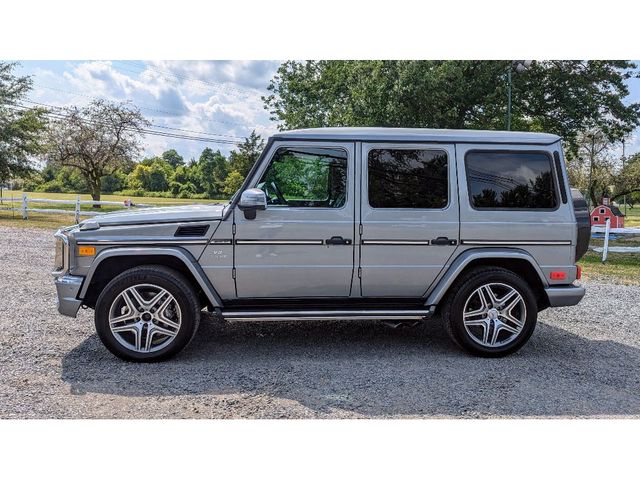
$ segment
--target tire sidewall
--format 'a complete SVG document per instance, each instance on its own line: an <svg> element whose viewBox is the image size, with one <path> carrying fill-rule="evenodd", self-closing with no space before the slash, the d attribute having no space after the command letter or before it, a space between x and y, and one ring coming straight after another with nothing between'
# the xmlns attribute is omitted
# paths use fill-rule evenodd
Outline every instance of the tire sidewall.
<svg viewBox="0 0 640 480"><path fill-rule="evenodd" d="M103 289L96 303L95 314L95 324L96 330L101 340L111 353L125 360L142 362L166 359L176 354L186 346L193 336L197 323L195 316L199 314L199 310L193 304L194 296L193 292L188 291L178 282L172 281L168 274L159 270L143 268L137 268L121 274L115 278ZM109 325L109 311L114 300L125 289L138 284L149 284L156 285L165 289L176 299L181 311L181 324L178 334L170 344L159 350L148 353L134 352L121 345L111 331Z"/></svg>
<svg viewBox="0 0 640 480"><path fill-rule="evenodd" d="M449 313L451 329L456 341L466 350L477 355L492 357L503 356L514 352L521 348L528 340L534 331L537 320L537 304L536 299L529 285L520 277L508 271L490 271L488 272L481 272L471 278L457 291L452 300L451 308ZM517 290L524 300L526 309L526 316L524 328L513 341L505 345L493 348L480 345L471 338L464 325L463 314L465 304L470 295L479 287L489 283L500 283L505 284Z"/></svg>

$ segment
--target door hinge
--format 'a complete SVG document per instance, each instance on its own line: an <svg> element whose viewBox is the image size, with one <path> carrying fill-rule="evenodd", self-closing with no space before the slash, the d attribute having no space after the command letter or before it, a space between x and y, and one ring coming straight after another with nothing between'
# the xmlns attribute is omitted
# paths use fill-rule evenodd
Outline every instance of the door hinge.
<svg viewBox="0 0 640 480"><path fill-rule="evenodd" d="M232 225L232 234L235 235L236 233L236 225L234 222Z"/></svg>
<svg viewBox="0 0 640 480"><path fill-rule="evenodd" d="M358 267L358 277L361 278L362 278L362 268L360 267Z"/></svg>
<svg viewBox="0 0 640 480"><path fill-rule="evenodd" d="M363 225L361 224L359 224L359 234L362 235L363 233Z"/></svg>
<svg viewBox="0 0 640 480"><path fill-rule="evenodd" d="M235 279L236 279L236 269L234 266L232 269L232 278Z"/></svg>

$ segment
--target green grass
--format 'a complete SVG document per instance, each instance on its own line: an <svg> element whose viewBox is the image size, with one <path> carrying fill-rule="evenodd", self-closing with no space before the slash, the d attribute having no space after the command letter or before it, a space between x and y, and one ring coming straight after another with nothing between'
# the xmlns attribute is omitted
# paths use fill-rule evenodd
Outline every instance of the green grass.
<svg viewBox="0 0 640 480"><path fill-rule="evenodd" d="M70 215L60 214L29 212L29 220L23 220L19 211L15 212L0 210L0 225L7 226L33 227L38 228L55 229L76 223L73 213L75 209L74 205L29 202L29 208L45 208L65 210L70 210ZM134 204L144 204L157 206L170 205L181 205L223 202L227 199L214 200L204 199L184 199L157 197L137 197L103 194L100 200L122 202L122 206L112 205L103 205L99 208L94 208L90 205L82 205L81 210L86 211L105 213L124 209L124 199L131 199ZM76 200L77 194L35 192L27 192L29 198L59 199ZM1 206L11 206L11 202L7 202L6 199L12 197L19 199L13 202L13 207L21 208L22 191L11 191L3 190L4 201ZM91 200L91 196L87 194L80 194L81 200Z"/></svg>
<svg viewBox="0 0 640 480"><path fill-rule="evenodd" d="M602 281L630 285L640 285L640 254L620 253L609 253L606 263L601 262L601 253L590 251L577 263L583 267L583 278L590 280Z"/></svg>
<svg viewBox="0 0 640 480"><path fill-rule="evenodd" d="M633 208L627 208L627 216L625 219L625 226L630 227L640 227L640 206L636 206ZM620 209L624 214L624 205Z"/></svg>

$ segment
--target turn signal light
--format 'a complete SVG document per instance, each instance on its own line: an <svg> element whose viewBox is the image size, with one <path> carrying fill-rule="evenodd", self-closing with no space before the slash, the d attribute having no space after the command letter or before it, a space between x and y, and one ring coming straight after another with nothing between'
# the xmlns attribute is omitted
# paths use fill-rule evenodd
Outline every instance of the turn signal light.
<svg viewBox="0 0 640 480"><path fill-rule="evenodd" d="M553 280L565 280L567 279L567 275L566 272L560 271L553 271L551 272L550 273L550 279Z"/></svg>
<svg viewBox="0 0 640 480"><path fill-rule="evenodd" d="M79 246L78 249L78 255L81 256L94 256L96 252L96 248L93 246Z"/></svg>

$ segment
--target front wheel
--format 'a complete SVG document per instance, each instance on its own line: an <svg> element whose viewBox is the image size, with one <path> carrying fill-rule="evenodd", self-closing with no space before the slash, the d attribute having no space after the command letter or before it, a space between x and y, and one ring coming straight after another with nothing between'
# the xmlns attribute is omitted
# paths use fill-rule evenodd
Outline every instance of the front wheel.
<svg viewBox="0 0 640 480"><path fill-rule="evenodd" d="M491 267L471 271L458 281L450 293L443 309L442 316L446 330L454 342L470 353L480 356L491 357L505 356L516 351L524 345L534 331L537 319L537 304L534 294L526 281L516 274L503 268Z"/></svg>
<svg viewBox="0 0 640 480"><path fill-rule="evenodd" d="M161 266L141 266L125 271L113 279L102 291L97 301L95 311L95 323L97 332L104 345L115 355L125 360L141 362L151 362L167 359L181 351L192 339L198 326L200 318L200 306L196 295L187 279L177 271Z"/></svg>

